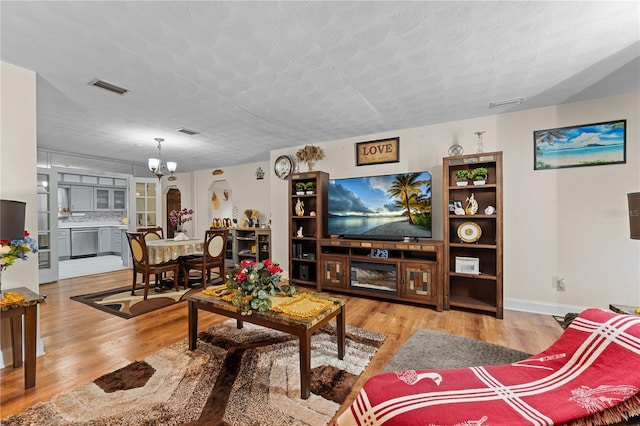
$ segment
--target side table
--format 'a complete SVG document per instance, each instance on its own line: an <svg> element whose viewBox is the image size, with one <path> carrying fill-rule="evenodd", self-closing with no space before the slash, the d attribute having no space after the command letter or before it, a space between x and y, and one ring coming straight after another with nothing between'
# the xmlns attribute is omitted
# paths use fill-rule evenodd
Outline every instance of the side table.
<svg viewBox="0 0 640 426"><path fill-rule="evenodd" d="M22 353L22 317L24 314L25 355L24 366L25 388L30 388L35 386L36 378L36 349L37 305L44 301L44 297L24 287L7 290L20 294L26 299L18 303L0 305L0 319L9 318L11 327L12 354L13 366L15 368L21 367L23 362Z"/></svg>

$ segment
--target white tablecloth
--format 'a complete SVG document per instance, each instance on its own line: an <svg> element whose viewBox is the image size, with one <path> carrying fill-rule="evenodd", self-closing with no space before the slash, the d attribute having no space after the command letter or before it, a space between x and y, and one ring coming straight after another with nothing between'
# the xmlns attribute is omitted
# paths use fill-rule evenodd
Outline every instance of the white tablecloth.
<svg viewBox="0 0 640 426"><path fill-rule="evenodd" d="M147 241L147 245L149 256L149 260L151 264L155 264L167 262L171 260L175 260L182 256L197 255L202 255L204 242L203 240L196 239L192 239L181 241L176 241L172 239L164 240Z"/></svg>

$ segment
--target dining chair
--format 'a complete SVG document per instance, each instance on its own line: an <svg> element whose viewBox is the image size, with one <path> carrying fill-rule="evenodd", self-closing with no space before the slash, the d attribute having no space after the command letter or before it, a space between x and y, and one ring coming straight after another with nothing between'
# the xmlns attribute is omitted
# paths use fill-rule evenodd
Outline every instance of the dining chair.
<svg viewBox="0 0 640 426"><path fill-rule="evenodd" d="M190 270L195 269L201 271L203 288L211 281L211 269L217 269L220 278L224 280L225 256L225 251L228 235L228 229L224 228L213 228L204 232L205 236L203 248L203 255L195 258L185 259L183 266L183 272L186 280L188 281Z"/></svg>
<svg viewBox="0 0 640 426"><path fill-rule="evenodd" d="M157 276L165 272L173 271L173 276L174 286L177 292L179 289L179 276L180 266L178 262L173 261L157 264L151 264L149 260L149 256L144 233L140 232L128 232L126 233L130 248L134 265L133 274L134 274L131 294L135 295L137 280L137 274L140 273L143 275L144 289L144 295L143 299L146 300L148 295L150 276L153 274Z"/></svg>
<svg viewBox="0 0 640 426"><path fill-rule="evenodd" d="M146 241L150 241L155 240L164 239L164 235L163 228L161 227L145 227L143 228L137 228L137 232L140 232L144 234L144 237Z"/></svg>
<svg viewBox="0 0 640 426"><path fill-rule="evenodd" d="M145 241L152 241L164 239L164 233L162 227L140 227L142 228L137 228L137 232L143 233ZM156 286L158 286L161 280L166 277L166 273L162 275L156 275ZM134 281L136 278L134 276Z"/></svg>

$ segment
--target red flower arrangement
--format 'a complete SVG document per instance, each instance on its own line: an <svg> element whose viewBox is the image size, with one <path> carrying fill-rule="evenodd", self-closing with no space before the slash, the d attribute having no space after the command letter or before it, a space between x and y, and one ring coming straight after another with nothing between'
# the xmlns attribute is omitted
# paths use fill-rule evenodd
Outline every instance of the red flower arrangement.
<svg viewBox="0 0 640 426"><path fill-rule="evenodd" d="M231 303L241 309L243 315L249 315L255 310L259 312L267 312L271 307L271 302L270 297L280 295L293 296L296 292L295 287L285 284L281 284L282 279L281 274L283 272L278 263L274 262L270 259L260 262L256 262L245 258L227 277L227 289L235 292Z"/></svg>

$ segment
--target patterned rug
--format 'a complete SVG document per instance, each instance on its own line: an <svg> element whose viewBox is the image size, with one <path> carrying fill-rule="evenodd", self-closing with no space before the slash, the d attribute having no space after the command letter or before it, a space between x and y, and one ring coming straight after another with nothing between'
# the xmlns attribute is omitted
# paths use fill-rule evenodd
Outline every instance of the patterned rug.
<svg viewBox="0 0 640 426"><path fill-rule="evenodd" d="M57 425L223 425L237 426L258 425L299 425L323 426L329 423L351 390L358 376L362 373L384 341L385 335L348 326L344 361L337 358L337 342L334 325L328 325L312 337L312 361L311 394L307 400L300 399L299 356L297 337L246 323L241 331L236 328L234 319L199 334L197 350L189 351L186 340L161 350L142 361L137 361L75 389L71 393L57 396L48 402L36 404L22 413L3 419L0 423L4 426L34 424L42 426Z"/></svg>
<svg viewBox="0 0 640 426"><path fill-rule="evenodd" d="M152 288L150 289L146 300L143 299L144 292L143 287L139 288L134 296L131 295L131 286L127 286L89 294L74 296L70 299L86 304L95 308L127 319L175 304L186 300L191 291L201 291L201 289L183 289L181 286L179 291L176 291L172 288L157 292Z"/></svg>

